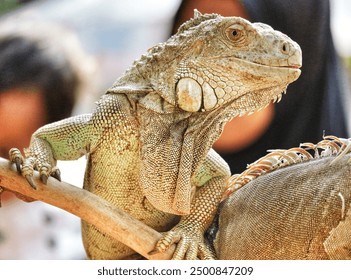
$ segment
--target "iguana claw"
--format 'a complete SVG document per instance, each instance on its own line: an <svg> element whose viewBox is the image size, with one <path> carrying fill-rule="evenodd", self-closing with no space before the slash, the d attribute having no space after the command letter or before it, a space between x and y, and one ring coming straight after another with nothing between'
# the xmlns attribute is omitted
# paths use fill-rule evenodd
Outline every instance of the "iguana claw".
<svg viewBox="0 0 351 280"><path fill-rule="evenodd" d="M23 162L21 159L17 158L16 157L15 162L16 168L18 173L21 173L21 165Z"/></svg>
<svg viewBox="0 0 351 280"><path fill-rule="evenodd" d="M18 173L23 174L23 175L32 188L36 190L37 188L32 178L32 168L28 168L28 165L26 168L22 168L22 167L24 164L24 159L19 149L15 148L11 148L9 151L9 157L11 161L11 162L15 163L16 167Z"/></svg>
<svg viewBox="0 0 351 280"><path fill-rule="evenodd" d="M61 174L60 170L56 167L54 167L51 173L51 176L61 182Z"/></svg>
<svg viewBox="0 0 351 280"><path fill-rule="evenodd" d="M43 183L46 184L47 184L48 177L51 175L51 171L52 169L50 165L45 163L41 165L39 169L40 174L40 178Z"/></svg>
<svg viewBox="0 0 351 280"><path fill-rule="evenodd" d="M27 181L34 190L37 190L37 186L35 184L31 175L26 175L25 177Z"/></svg>
<svg viewBox="0 0 351 280"><path fill-rule="evenodd" d="M46 174L42 174L40 177L40 180L45 184L47 184L48 176Z"/></svg>
<svg viewBox="0 0 351 280"><path fill-rule="evenodd" d="M22 155L20 151L16 148L11 148L9 152L9 157L11 161L15 163L18 173L21 173L21 165L22 165L24 160Z"/></svg>
<svg viewBox="0 0 351 280"><path fill-rule="evenodd" d="M215 253L205 241L201 232L196 233L194 232L190 236L187 231L178 227L164 234L164 235L157 243L154 250L149 253L151 255L164 252L169 249L172 244L177 244L175 251L172 258L174 260L180 260L184 259L188 260L205 259L210 260L216 259Z"/></svg>
<svg viewBox="0 0 351 280"><path fill-rule="evenodd" d="M24 158L18 148L13 148L9 150L9 155L11 162L15 163L17 171L25 177L27 181L33 189L37 190L38 189L36 185L33 180L33 175L34 169L38 170L40 174L40 179L45 185L50 175L53 177L60 181L61 181L60 170L56 167L52 168L50 164L41 162L36 158L32 156L25 159Z"/></svg>

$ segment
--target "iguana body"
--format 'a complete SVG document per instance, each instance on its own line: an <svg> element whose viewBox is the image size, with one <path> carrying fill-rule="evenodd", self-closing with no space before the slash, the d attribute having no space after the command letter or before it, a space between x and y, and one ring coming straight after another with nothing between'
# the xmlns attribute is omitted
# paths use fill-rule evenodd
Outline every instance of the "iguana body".
<svg viewBox="0 0 351 280"><path fill-rule="evenodd" d="M280 98L286 87L300 76L301 51L298 45L285 35L263 24L252 24L243 19L234 17L226 18L215 14L203 15L196 13L195 17L180 27L178 33L163 44L157 45L131 67L98 102L95 111L91 114L74 117L42 127L33 136L22 167L22 173L30 182L34 167L38 169L44 181L50 175L57 176L56 160L72 160L88 153L88 160L84 183L84 188L104 198L159 231L168 231L156 246L156 251L166 250L171 243L178 243L174 258L214 258L213 254L204 241L203 234L213 218L226 182L230 175L228 166L210 147L219 136L225 123L235 116L253 112ZM106 236L90 225L83 222L83 241L89 257L96 259L128 258L133 254L132 250ZM12 149L11 156L13 161L22 161L18 151Z"/></svg>
<svg viewBox="0 0 351 280"><path fill-rule="evenodd" d="M251 165L243 173L233 177L227 194L219 215L218 232L215 241L215 247L219 258L224 259L351 259L351 186L350 179L351 173L350 156L351 140L333 137L327 137L316 145L310 143L302 144L300 148L274 151ZM233 191L232 195L228 194Z"/></svg>

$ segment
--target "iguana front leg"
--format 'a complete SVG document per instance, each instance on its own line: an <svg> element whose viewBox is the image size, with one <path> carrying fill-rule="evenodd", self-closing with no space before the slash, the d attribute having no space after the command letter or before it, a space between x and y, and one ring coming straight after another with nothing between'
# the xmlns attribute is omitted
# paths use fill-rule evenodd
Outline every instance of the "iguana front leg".
<svg viewBox="0 0 351 280"><path fill-rule="evenodd" d="M11 149L9 153L11 161L15 163L19 172L25 177L33 188L36 188L33 182L32 178L34 170L38 170L42 181L45 183L48 177L52 176L60 180L60 173L56 165L56 160L74 160L79 158L89 150L89 141L91 141L90 132L91 124L90 126L91 114L86 114L62 120L42 127L35 132L32 136L29 149L25 149L25 160L20 151L16 148Z"/></svg>
<svg viewBox="0 0 351 280"><path fill-rule="evenodd" d="M214 251L204 238L204 234L211 223L213 219L220 201L225 186L230 175L230 171L228 166L224 161L215 151L211 149L204 163L194 177L193 182L198 188L191 206L190 214L183 216L178 224L168 232L164 233L163 238L159 240L153 253L162 252L166 251L173 243L178 243L172 259L216 259Z"/></svg>

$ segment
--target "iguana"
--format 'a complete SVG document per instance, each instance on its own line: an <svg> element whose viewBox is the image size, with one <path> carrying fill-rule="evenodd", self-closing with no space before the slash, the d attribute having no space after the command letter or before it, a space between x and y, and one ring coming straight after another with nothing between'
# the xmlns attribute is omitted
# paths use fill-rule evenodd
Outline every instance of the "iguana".
<svg viewBox="0 0 351 280"><path fill-rule="evenodd" d="M211 147L222 131L224 124L234 117L253 112L266 106L271 102L279 101L289 84L299 78L302 59L300 47L287 36L262 23L252 23L239 17L225 17L215 14L202 14L196 11L194 17L182 25L176 34L165 42L152 48L128 69L99 100L93 113L73 117L42 127L33 134L29 148L25 152L25 159L16 148L10 151L10 158L35 189L32 178L34 168L39 171L42 181L46 181L49 175L59 178L59 172L56 166L56 160L74 160L86 154L87 164L84 182L84 188L107 200L158 231L165 232L152 253L165 251L171 244L178 243L173 259L213 259L215 255L204 239L204 232L212 221L230 173L228 166ZM134 252L124 245L103 234L93 226L82 221L83 241L88 257L92 259L120 259L132 257Z"/></svg>
<svg viewBox="0 0 351 280"><path fill-rule="evenodd" d="M249 166L243 173L232 176L223 197L224 201L219 214L219 224L213 226L211 230L218 229L214 242L219 259L351 259L351 166L350 161L351 139L344 139L333 136L327 136L317 144L303 143L300 147L287 150L274 150Z"/></svg>

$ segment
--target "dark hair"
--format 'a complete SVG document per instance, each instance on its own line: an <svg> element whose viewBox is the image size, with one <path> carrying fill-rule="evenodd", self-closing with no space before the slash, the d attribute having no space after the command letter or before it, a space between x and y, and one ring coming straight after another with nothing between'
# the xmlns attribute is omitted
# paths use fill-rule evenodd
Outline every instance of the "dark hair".
<svg viewBox="0 0 351 280"><path fill-rule="evenodd" d="M61 42L56 39L52 41L52 36L47 34L42 34L33 36L18 30L11 31L0 34L0 93L13 88L32 89L39 90L42 94L45 101L47 116L47 122L53 122L70 116L75 102L77 90L81 81L80 74L71 62L71 55L67 54L67 49L58 46ZM62 37L58 40L64 41L66 38Z"/></svg>

